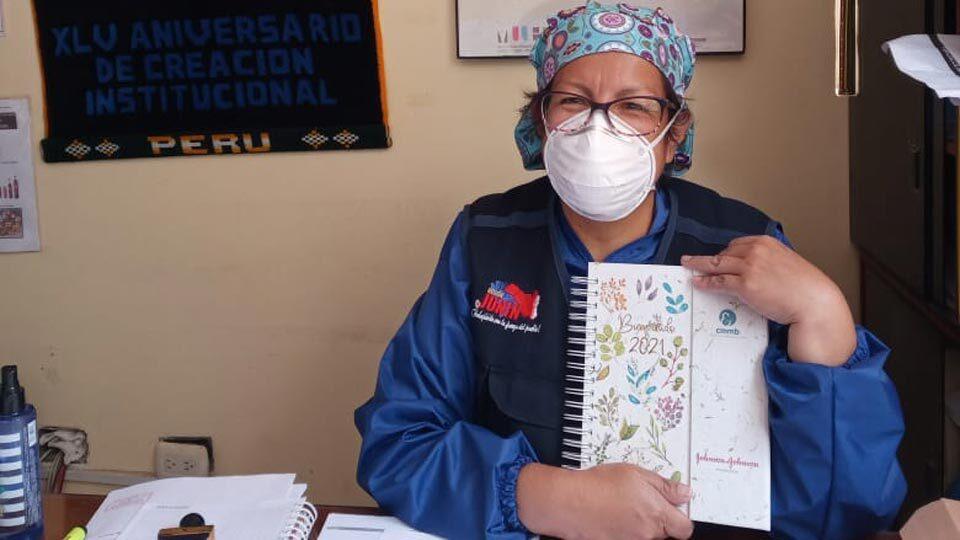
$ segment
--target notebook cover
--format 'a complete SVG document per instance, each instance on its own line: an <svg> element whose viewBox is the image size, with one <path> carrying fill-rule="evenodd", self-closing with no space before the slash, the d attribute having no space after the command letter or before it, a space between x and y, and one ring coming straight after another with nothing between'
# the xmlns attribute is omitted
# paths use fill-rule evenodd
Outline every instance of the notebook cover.
<svg viewBox="0 0 960 540"><path fill-rule="evenodd" d="M587 378L580 468L611 462L629 462L691 486L694 496L686 509L693 520L767 530L770 526L769 430L767 420L767 396L762 371L762 358L767 345L767 323L759 314L733 299L692 289L692 272L676 266L591 263L588 271L593 294L586 312L596 332L594 352L584 361Z"/></svg>

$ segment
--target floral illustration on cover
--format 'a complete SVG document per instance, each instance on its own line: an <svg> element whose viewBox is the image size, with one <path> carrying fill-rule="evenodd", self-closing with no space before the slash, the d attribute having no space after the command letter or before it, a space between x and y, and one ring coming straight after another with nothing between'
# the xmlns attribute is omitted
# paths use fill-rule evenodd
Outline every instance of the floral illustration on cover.
<svg viewBox="0 0 960 540"><path fill-rule="evenodd" d="M666 299L667 305L666 309L668 313L677 314L685 312L689 309L689 305L685 300L685 296L682 294L677 294L673 296L669 296L674 294L673 289L669 283L663 283L663 287L667 294Z"/></svg>
<svg viewBox="0 0 960 540"><path fill-rule="evenodd" d="M652 301L657 297L658 289L654 284L652 275L646 278L646 280L638 279L637 282L637 291L638 297L647 301Z"/></svg>
<svg viewBox="0 0 960 540"><path fill-rule="evenodd" d="M595 382L588 416L592 419L592 431L585 441L589 465L613 461L629 462L682 481L687 475L688 434L685 428L689 419L689 340L690 316L688 276L680 269L658 269L651 272L649 267L634 266L627 271L617 271L619 265L599 265L607 272L598 277L596 338L596 352L587 364L587 374ZM642 276L630 270L642 268L647 270Z"/></svg>
<svg viewBox="0 0 960 540"><path fill-rule="evenodd" d="M605 281L600 284L600 293L599 295L601 304L606 308L608 312L627 311L626 279L622 278L612 278Z"/></svg>

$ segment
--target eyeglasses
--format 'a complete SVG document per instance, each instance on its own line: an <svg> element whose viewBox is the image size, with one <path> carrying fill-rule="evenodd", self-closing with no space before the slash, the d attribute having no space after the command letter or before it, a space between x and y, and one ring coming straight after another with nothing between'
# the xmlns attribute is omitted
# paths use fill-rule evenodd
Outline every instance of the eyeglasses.
<svg viewBox="0 0 960 540"><path fill-rule="evenodd" d="M665 117L664 113L679 109L676 105L666 99L650 96L640 96L628 97L604 103L599 103L577 94L565 92L552 91L545 94L541 102L541 113L547 129L556 129L564 133L577 133L586 128L594 111L599 110L603 112L610 126L619 134L627 136L646 136L656 133L664 122ZM583 115L583 121L574 125L564 125L568 120L587 111L591 114ZM615 116L621 122L616 122L611 116Z"/></svg>

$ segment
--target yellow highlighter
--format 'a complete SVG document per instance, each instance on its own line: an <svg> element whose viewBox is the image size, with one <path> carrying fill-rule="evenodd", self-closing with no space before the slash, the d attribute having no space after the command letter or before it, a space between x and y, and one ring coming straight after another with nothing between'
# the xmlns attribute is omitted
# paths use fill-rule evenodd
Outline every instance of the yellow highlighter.
<svg viewBox="0 0 960 540"><path fill-rule="evenodd" d="M70 530L64 538L63 540L84 540L86 536L86 528L77 526Z"/></svg>

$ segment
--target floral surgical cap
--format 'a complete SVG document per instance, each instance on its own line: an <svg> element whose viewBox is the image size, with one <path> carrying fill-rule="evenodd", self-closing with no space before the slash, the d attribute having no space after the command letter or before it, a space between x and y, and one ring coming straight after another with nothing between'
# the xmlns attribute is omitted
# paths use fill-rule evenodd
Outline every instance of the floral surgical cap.
<svg viewBox="0 0 960 540"><path fill-rule="evenodd" d="M535 44L529 59L536 69L538 89L543 90L549 86L557 72L568 63L587 55L612 51L619 51L634 54L654 64L662 73L678 97L684 98L692 80L695 61L694 45L689 37L679 31L674 22L663 10L638 7L625 3L606 5L590 0L583 6L562 11L547 20L547 25ZM535 116L540 111L527 111L520 120L515 131L516 140L526 170L543 169L543 142L536 129ZM678 150L672 164L667 164L667 174L682 175L691 166L694 132L692 123L684 142Z"/></svg>

